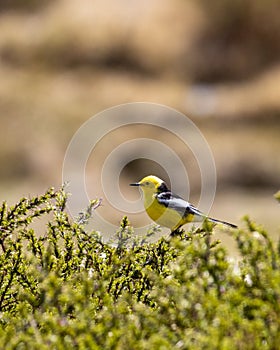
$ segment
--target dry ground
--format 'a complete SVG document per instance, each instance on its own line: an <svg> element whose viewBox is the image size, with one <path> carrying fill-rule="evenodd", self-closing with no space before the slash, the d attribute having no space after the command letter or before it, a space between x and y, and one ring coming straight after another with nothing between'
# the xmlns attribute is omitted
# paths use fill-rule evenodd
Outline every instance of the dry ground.
<svg viewBox="0 0 280 350"><path fill-rule="evenodd" d="M104 109L127 102L144 101L167 105L184 113L193 120L201 130L213 152L217 168L217 193L211 215L239 223L241 215L248 214L271 230L274 236L278 236L279 216L279 207L272 197L279 188L280 154L280 68L279 64L280 48L280 23L275 16L277 1L270 0L263 5L263 1L248 1L246 5L239 3L214 1L210 9L206 1L144 1L140 2L84 1L82 7L79 1L60 0L45 2L40 6L29 0L24 8L19 1L4 1L0 8L0 117L1 122L0 137L1 141L0 158L0 200L6 199L11 203L23 195L35 194L52 185L59 186L61 182L61 168L67 146L73 134L88 118ZM139 137L139 130L132 129L109 138L107 145L103 145L94 160L94 167L100 169L108 152L126 139ZM191 200L195 203L199 196L199 182L197 178L197 165L188 169L192 185ZM187 167L190 161L177 141L166 137L165 140L185 162ZM147 136L160 139L159 131L145 130ZM136 166L129 174L137 180L141 174ZM112 212L112 222L117 222L123 214ZM102 191L99 187L91 196L102 196ZM151 170L143 168L143 174ZM126 179L121 179L121 184L126 183Z"/></svg>

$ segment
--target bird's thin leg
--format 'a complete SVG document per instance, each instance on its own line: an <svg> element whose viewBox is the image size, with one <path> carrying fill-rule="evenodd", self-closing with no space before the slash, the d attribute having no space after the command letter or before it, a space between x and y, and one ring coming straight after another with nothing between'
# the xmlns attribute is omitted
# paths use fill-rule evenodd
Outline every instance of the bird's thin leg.
<svg viewBox="0 0 280 350"><path fill-rule="evenodd" d="M184 232L184 230L179 227L171 231L170 236L177 236L179 235L182 239L182 235Z"/></svg>

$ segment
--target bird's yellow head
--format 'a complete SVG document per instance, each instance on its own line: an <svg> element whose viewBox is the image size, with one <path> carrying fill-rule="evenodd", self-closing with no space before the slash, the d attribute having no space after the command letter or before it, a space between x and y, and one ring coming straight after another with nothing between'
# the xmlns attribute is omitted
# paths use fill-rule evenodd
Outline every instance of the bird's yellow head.
<svg viewBox="0 0 280 350"><path fill-rule="evenodd" d="M148 194L160 192L168 190L166 185L165 182L156 176L152 175L150 175L145 177L137 183L133 183L129 185L134 186L139 186L142 190L144 194Z"/></svg>

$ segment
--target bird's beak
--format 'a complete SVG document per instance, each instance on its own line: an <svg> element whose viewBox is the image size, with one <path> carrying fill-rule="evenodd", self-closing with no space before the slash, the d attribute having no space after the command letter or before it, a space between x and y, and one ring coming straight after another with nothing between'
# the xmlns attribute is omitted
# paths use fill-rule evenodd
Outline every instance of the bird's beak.
<svg viewBox="0 0 280 350"><path fill-rule="evenodd" d="M141 186L141 184L139 183L131 183L130 186Z"/></svg>

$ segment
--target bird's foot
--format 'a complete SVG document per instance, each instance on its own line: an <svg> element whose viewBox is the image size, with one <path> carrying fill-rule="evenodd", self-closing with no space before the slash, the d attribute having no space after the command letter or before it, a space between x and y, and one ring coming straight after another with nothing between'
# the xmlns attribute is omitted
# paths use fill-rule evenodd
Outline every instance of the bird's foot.
<svg viewBox="0 0 280 350"><path fill-rule="evenodd" d="M172 237L176 236L180 236L180 238L183 238L183 234L186 232L182 229L180 228L178 228L176 229L172 231L171 230L170 236Z"/></svg>

